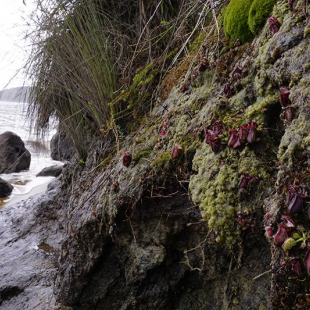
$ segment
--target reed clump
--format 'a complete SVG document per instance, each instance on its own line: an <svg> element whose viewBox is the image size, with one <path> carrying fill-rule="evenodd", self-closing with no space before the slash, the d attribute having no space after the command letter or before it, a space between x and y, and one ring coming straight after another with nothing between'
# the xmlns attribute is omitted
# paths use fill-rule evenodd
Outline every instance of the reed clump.
<svg viewBox="0 0 310 310"><path fill-rule="evenodd" d="M36 24L36 29L28 35L32 38L32 50L25 69L33 81L32 100L29 110L30 115L35 119L34 127L39 131L46 129L52 116L56 117L67 134L72 140L81 158L86 159L90 143L99 136L107 141L119 140L120 132L125 134L134 127L125 125L136 121L149 110L157 88L166 73L186 52L186 48L195 34L203 29L206 20L211 20L215 5L213 1L156 0L152 1L138 0L79 0L73 1L37 0L37 10L31 15ZM216 1L217 5L224 1ZM171 57L173 51L175 56Z"/></svg>

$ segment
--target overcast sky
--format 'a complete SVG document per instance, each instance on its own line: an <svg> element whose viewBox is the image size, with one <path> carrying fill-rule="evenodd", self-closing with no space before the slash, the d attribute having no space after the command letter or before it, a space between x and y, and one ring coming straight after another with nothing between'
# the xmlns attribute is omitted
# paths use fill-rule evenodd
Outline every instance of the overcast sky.
<svg viewBox="0 0 310 310"><path fill-rule="evenodd" d="M27 58L27 53L29 53L29 47L23 38L27 29L27 20L29 23L29 16L31 11L32 11L34 0L0 0L1 7L0 12L0 90L4 88L9 88L23 85L25 81L25 77L21 73L14 77L18 70L22 68Z"/></svg>

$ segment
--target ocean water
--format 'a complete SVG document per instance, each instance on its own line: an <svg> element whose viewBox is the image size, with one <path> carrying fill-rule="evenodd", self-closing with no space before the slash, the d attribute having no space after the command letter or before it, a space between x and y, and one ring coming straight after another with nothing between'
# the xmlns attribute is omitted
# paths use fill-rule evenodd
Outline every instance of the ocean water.
<svg viewBox="0 0 310 310"><path fill-rule="evenodd" d="M46 167L57 164L60 164L60 162L52 160L50 156L50 141L52 137L56 132L56 124L51 124L49 134L43 139L38 139L35 133L30 131L30 121L26 114L27 108L27 103L0 101L0 134L6 131L10 131L20 136L24 142L26 147L31 154L31 164L29 170L16 173L4 174L0 174L0 177L6 180L12 184L14 188L10 197L4 198L0 198L0 208L13 203L27 198L32 195L45 190L47 186L54 178L52 177L36 177L36 174Z"/></svg>

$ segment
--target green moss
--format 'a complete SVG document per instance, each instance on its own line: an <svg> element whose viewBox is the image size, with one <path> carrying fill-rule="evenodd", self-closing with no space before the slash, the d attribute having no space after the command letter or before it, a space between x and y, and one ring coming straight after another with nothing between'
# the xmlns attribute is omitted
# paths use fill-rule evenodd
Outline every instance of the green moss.
<svg viewBox="0 0 310 310"><path fill-rule="evenodd" d="M248 22L248 17L250 8L252 4L253 0L231 0L224 12L224 29L225 35L229 36L232 45L238 38L242 44L247 42L254 37L254 36L249 27Z"/></svg>
<svg viewBox="0 0 310 310"><path fill-rule="evenodd" d="M146 149L142 149L144 150L141 150L133 155L133 159L137 164L141 158L149 158L150 154L151 154L151 150Z"/></svg>
<svg viewBox="0 0 310 310"><path fill-rule="evenodd" d="M304 38L307 38L310 33L310 23L308 23L304 29Z"/></svg>
<svg viewBox="0 0 310 310"><path fill-rule="evenodd" d="M245 208L251 213L256 213L255 206L261 204L255 200L261 199L252 192L250 202L240 203L238 196L238 184L244 173L248 173L252 176L259 176L259 180L269 180L270 176L266 171L264 161L261 155L256 155L250 146L245 147L241 152L227 147L221 152L217 154L213 153L208 145L204 144L197 150L193 162L193 170L197 171L197 174L191 177L189 187L192 197L193 202L198 205L202 213L203 218L208 224L209 229L213 231L216 241L222 243L230 249L240 241L240 232L237 228L237 212Z"/></svg>
<svg viewBox="0 0 310 310"><path fill-rule="evenodd" d="M290 125L289 124L289 129L285 131L285 133L282 138L279 148L278 154L278 158L282 165L286 166L288 168L293 168L296 161L296 156L300 156L304 151L307 155L310 148L309 144L310 126L309 122L304 114L300 114L298 119L294 119Z"/></svg>
<svg viewBox="0 0 310 310"><path fill-rule="evenodd" d="M190 119L189 115L186 114L176 119L175 137L173 137L177 140L182 139L186 133L187 132L188 124L190 120Z"/></svg>
<svg viewBox="0 0 310 310"><path fill-rule="evenodd" d="M182 150L184 154L185 158L186 157L195 152L195 150L199 147L201 143L198 139L194 139L191 137L188 136L184 138L182 143L181 144Z"/></svg>
<svg viewBox="0 0 310 310"><path fill-rule="evenodd" d="M154 145L157 140L159 132L158 134L158 131L157 124L151 124L146 118L145 123L149 124L148 125L147 127L139 132L140 134L140 136L136 138L136 143L148 143L148 145ZM152 141L153 141L153 143L149 143Z"/></svg>
<svg viewBox="0 0 310 310"><path fill-rule="evenodd" d="M171 159L171 153L169 152L164 152L152 162L152 165L151 165L156 174L161 173L168 170L170 165Z"/></svg>
<svg viewBox="0 0 310 310"><path fill-rule="evenodd" d="M276 104L279 104L279 94L277 93L275 94L266 96L265 98L259 98L256 102L256 103L248 107L247 111L246 112L246 117L250 120L254 120L259 124L263 124L265 120L266 112L268 108Z"/></svg>
<svg viewBox="0 0 310 310"><path fill-rule="evenodd" d="M270 15L272 9L277 0L254 0L251 6L249 11L248 22L249 28L253 34L257 34L265 23L267 19Z"/></svg>
<svg viewBox="0 0 310 310"><path fill-rule="evenodd" d="M200 49L198 48L201 48L201 45L204 41L206 37L206 35L204 31L201 31L191 44L189 44L189 50L192 52L194 52Z"/></svg>

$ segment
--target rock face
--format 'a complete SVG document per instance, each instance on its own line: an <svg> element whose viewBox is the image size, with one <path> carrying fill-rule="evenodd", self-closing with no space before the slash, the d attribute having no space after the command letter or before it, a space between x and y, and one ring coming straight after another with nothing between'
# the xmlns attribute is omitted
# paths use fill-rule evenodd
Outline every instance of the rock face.
<svg viewBox="0 0 310 310"><path fill-rule="evenodd" d="M0 198L6 197L10 195L13 189L13 187L10 183L6 181L1 178L0 179Z"/></svg>
<svg viewBox="0 0 310 310"><path fill-rule="evenodd" d="M31 160L31 155L29 151L25 147L24 143L19 136L12 132L5 132L0 135L0 159L1 157L0 164L0 173L7 173L18 172L29 169Z"/></svg>
<svg viewBox="0 0 310 310"><path fill-rule="evenodd" d="M256 276L263 273L270 260L269 246L262 234L246 234L245 239L244 262L241 269L236 259L215 244L209 243L207 224L202 220L200 212L191 202L186 190L175 184L169 184L176 192L170 192L168 186L165 191L150 187L140 194L142 198L135 202L142 184L138 182L135 187L121 183L118 194L108 186L111 174L109 170L93 180L92 184L83 182L79 190L88 185L90 192L86 195L80 195L74 190L77 194L69 203L70 233L62 247L63 255L59 262L59 270L56 280L55 292L60 303L75 309L201 309L223 309L223 305L227 305L228 310L233 298L242 303L242 308L254 308L259 304L268 305L269 276L252 280ZM133 177L137 171L121 171L116 168L120 177L125 175ZM117 204L112 206L110 202L116 198ZM101 201L101 205L96 205L96 201Z"/></svg>

